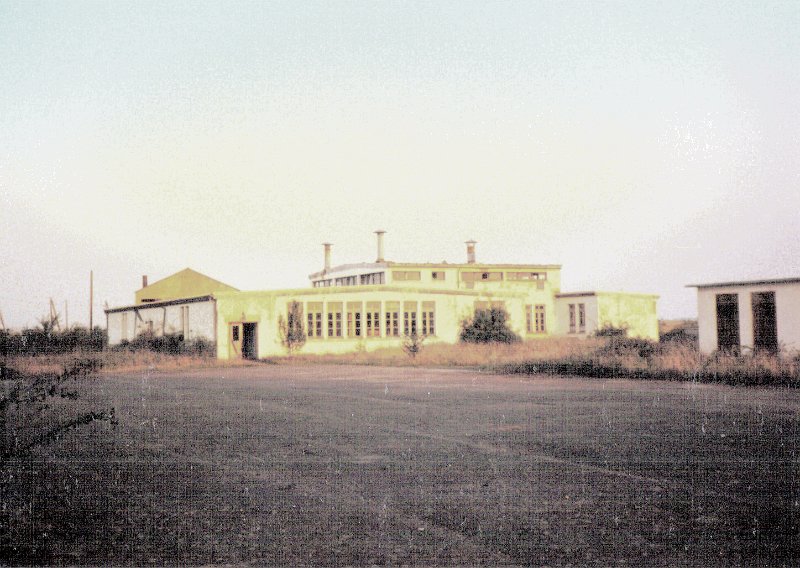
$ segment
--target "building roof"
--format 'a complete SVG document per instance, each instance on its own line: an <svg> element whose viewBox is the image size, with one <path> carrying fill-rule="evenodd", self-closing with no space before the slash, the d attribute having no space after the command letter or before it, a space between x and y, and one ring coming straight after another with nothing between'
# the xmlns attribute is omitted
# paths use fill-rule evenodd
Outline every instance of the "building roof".
<svg viewBox="0 0 800 568"><path fill-rule="evenodd" d="M314 279L344 271L356 269L368 269L415 268L471 269L475 270L494 269L530 270L561 269L561 264L515 264L501 263L497 264L483 263L455 263L441 262L437 263L425 262L411 263L413 262L400 262L387 261L379 263L356 263L339 265L334 267L327 271L319 271L309 275L309 279Z"/></svg>
<svg viewBox="0 0 800 568"><path fill-rule="evenodd" d="M209 295L196 297L175 299L153 302L148 302L127 306L118 307L106 309L104 310L106 314L132 310L140 310L152 308L159 308L173 305L194 303L213 300L213 296Z"/></svg>
<svg viewBox="0 0 800 568"><path fill-rule="evenodd" d="M718 287L746 286L753 285L789 284L790 283L800 283L800 277L790 277L788 278L778 278L757 280L741 281L733 281L712 283L696 284L689 284L685 287L705 288Z"/></svg>
<svg viewBox="0 0 800 568"><path fill-rule="evenodd" d="M584 297L601 296L611 296L615 295L622 296L629 296L658 299L659 295L655 294L635 292L617 291L581 291L577 292L573 292L559 293L555 294L556 298Z"/></svg>
<svg viewBox="0 0 800 568"><path fill-rule="evenodd" d="M135 292L135 303L140 304L153 302L145 302L149 300L162 301L202 296L221 291L235 291L236 288L188 268L185 269L148 285Z"/></svg>

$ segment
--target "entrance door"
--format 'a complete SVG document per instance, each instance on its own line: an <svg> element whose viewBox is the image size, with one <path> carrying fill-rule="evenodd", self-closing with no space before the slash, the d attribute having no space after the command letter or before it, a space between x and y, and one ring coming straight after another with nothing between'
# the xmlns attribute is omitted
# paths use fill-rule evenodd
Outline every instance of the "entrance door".
<svg viewBox="0 0 800 568"><path fill-rule="evenodd" d="M758 292L752 294L753 329L754 339L754 348L758 351L762 351L777 352L778 348L776 317L775 292Z"/></svg>
<svg viewBox="0 0 800 568"><path fill-rule="evenodd" d="M242 323L243 330L242 343L242 356L246 359L257 359L257 323Z"/></svg>
<svg viewBox="0 0 800 568"><path fill-rule="evenodd" d="M738 294L717 294L716 299L717 322L718 350L734 353L738 353L740 347L739 326L738 303Z"/></svg>

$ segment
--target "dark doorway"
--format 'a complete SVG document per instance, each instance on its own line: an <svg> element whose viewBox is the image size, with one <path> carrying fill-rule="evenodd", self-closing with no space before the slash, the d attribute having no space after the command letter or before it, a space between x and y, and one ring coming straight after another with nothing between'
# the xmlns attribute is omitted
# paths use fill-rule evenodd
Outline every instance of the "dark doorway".
<svg viewBox="0 0 800 568"><path fill-rule="evenodd" d="M754 337L754 348L758 351L762 351L777 352L778 348L776 317L775 292L758 292L752 294L753 331Z"/></svg>
<svg viewBox="0 0 800 568"><path fill-rule="evenodd" d="M246 359L257 359L257 323L243 323L242 352L242 357Z"/></svg>
<svg viewBox="0 0 800 568"><path fill-rule="evenodd" d="M738 353L740 346L739 326L738 303L738 294L717 294L716 299L717 324L718 350L732 353Z"/></svg>

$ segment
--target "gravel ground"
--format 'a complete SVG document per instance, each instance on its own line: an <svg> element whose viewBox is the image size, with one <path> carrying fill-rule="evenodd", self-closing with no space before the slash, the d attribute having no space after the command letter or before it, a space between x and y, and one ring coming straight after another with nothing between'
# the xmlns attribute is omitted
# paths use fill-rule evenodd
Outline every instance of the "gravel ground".
<svg viewBox="0 0 800 568"><path fill-rule="evenodd" d="M365 367L262 365L164 373L154 371L100 377L81 384L81 400L54 409L65 414L85 408L115 407L121 423L112 429L106 423L85 427L13 466L8 507L12 529L1 551L6 563L86 564L495 565L797 565L800 561L800 391L676 383L552 377L496 376L469 370Z"/></svg>

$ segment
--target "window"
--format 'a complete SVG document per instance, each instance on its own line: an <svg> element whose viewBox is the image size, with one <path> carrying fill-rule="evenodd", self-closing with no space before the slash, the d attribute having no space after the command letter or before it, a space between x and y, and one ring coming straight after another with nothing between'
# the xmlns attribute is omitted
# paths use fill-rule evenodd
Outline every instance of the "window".
<svg viewBox="0 0 800 568"><path fill-rule="evenodd" d="M380 318L380 302L367 302L366 307L366 337L380 337L381 333Z"/></svg>
<svg viewBox="0 0 800 568"><path fill-rule="evenodd" d="M334 284L336 286L352 286L357 285L358 280L356 276L348 276L346 277L340 277L335 279Z"/></svg>
<svg viewBox="0 0 800 568"><path fill-rule="evenodd" d="M585 333L586 327L586 321L585 304L581 303L578 306L578 329L579 333Z"/></svg>
<svg viewBox="0 0 800 568"><path fill-rule="evenodd" d="M535 305L535 333L546 333L546 318L545 305Z"/></svg>
<svg viewBox="0 0 800 568"><path fill-rule="evenodd" d="M396 337L399 336L399 302L386 302L385 307L386 312L385 315L386 325L385 332L387 337L392 336Z"/></svg>
<svg viewBox="0 0 800 568"><path fill-rule="evenodd" d="M320 280L313 282L313 287L317 288L322 287L329 287L333 284L331 279L327 279L325 280Z"/></svg>
<svg viewBox="0 0 800 568"><path fill-rule="evenodd" d="M488 281L503 281L503 272L486 272L462 272L461 276L463 282Z"/></svg>
<svg viewBox="0 0 800 568"><path fill-rule="evenodd" d="M181 306L181 321L182 337L184 341L188 341L189 337L189 306Z"/></svg>
<svg viewBox="0 0 800 568"><path fill-rule="evenodd" d="M422 333L424 336L435 335L435 303L431 301L422 302Z"/></svg>
<svg viewBox="0 0 800 568"><path fill-rule="evenodd" d="M159 300L155 298L143 298L141 301L141 303L151 303L156 302Z"/></svg>
<svg viewBox="0 0 800 568"><path fill-rule="evenodd" d="M417 302L404 302L404 320L404 326L403 324L404 335L411 335L417 333Z"/></svg>
<svg viewBox="0 0 800 568"><path fill-rule="evenodd" d="M569 304L569 333L576 333L576 308L575 304Z"/></svg>
<svg viewBox="0 0 800 568"><path fill-rule="evenodd" d="M503 301L492 301L490 305L491 309L497 309L505 311L505 302Z"/></svg>
<svg viewBox="0 0 800 568"><path fill-rule="evenodd" d="M365 274L360 276L360 285L368 285L385 284L385 272L380 272L378 273Z"/></svg>
<svg viewBox="0 0 800 568"><path fill-rule="evenodd" d="M237 343L240 339L240 334L239 329L240 329L238 325L233 325L232 328L232 341Z"/></svg>
<svg viewBox="0 0 800 568"><path fill-rule="evenodd" d="M420 271L392 271L392 277L394 281L421 281L421 275Z"/></svg>
<svg viewBox="0 0 800 568"><path fill-rule="evenodd" d="M526 305L526 333L533 333L532 309L532 305Z"/></svg>
<svg viewBox="0 0 800 568"><path fill-rule="evenodd" d="M337 338L342 337L342 302L333 302L328 304L327 308L328 308L327 314L328 318L328 337Z"/></svg>
<svg viewBox="0 0 800 568"><path fill-rule="evenodd" d="M505 277L509 280L524 280L531 281L546 280L547 274L543 272L508 272Z"/></svg>
<svg viewBox="0 0 800 568"><path fill-rule="evenodd" d="M362 302L347 302L347 331L348 337L362 337L362 319L361 321L362 313Z"/></svg>
<svg viewBox="0 0 800 568"><path fill-rule="evenodd" d="M474 304L474 308L476 312L479 311L487 311L490 309L489 302L485 301L475 301Z"/></svg>
<svg viewBox="0 0 800 568"><path fill-rule="evenodd" d="M436 281L444 281L445 279L445 272L443 271L433 271L432 274L432 279Z"/></svg>
<svg viewBox="0 0 800 568"><path fill-rule="evenodd" d="M306 307L307 315L307 334L308 338L322 338L322 316L323 306L322 302L308 302Z"/></svg>

